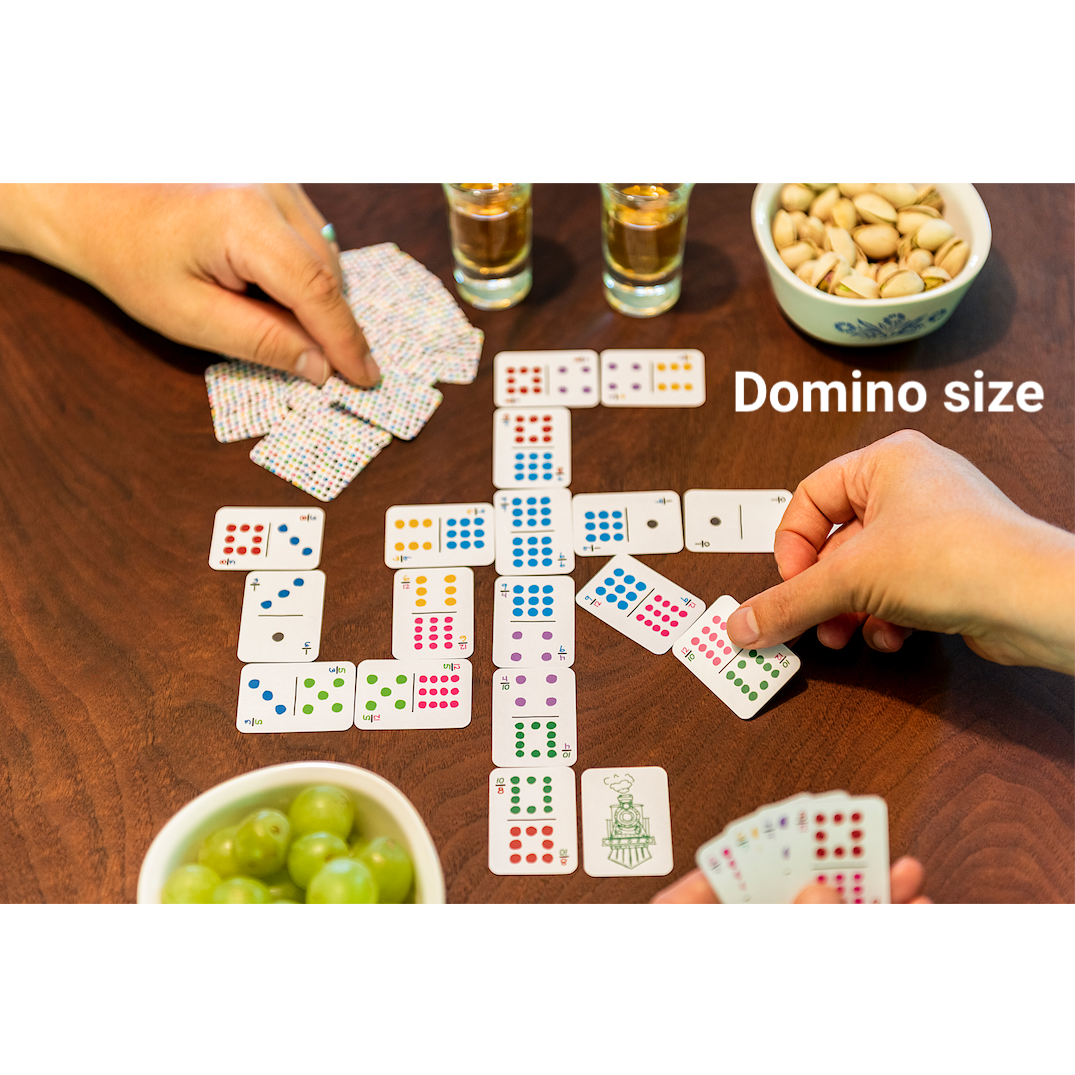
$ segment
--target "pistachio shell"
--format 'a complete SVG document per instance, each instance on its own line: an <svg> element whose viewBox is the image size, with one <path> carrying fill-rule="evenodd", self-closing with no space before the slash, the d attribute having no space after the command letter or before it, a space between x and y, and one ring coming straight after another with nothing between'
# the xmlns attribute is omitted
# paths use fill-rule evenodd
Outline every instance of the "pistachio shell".
<svg viewBox="0 0 1075 1075"><path fill-rule="evenodd" d="M845 198L852 199L860 194L873 191L876 185L872 183L841 183L837 185L841 193Z"/></svg>
<svg viewBox="0 0 1075 1075"><path fill-rule="evenodd" d="M824 222L830 220L833 206L840 200L840 191L833 185L815 198L810 208L810 215L816 217Z"/></svg>
<svg viewBox="0 0 1075 1075"><path fill-rule="evenodd" d="M782 188L780 196L781 206L787 211L799 210L804 211L808 209L815 197L812 191L807 187L801 184L789 183Z"/></svg>
<svg viewBox="0 0 1075 1075"><path fill-rule="evenodd" d="M847 198L840 198L832 208L831 217L834 224L850 232L858 223L858 214L852 201Z"/></svg>
<svg viewBox="0 0 1075 1075"><path fill-rule="evenodd" d="M954 227L942 219L928 221L921 225L913 234L913 240L914 246L933 251L937 249L954 235Z"/></svg>
<svg viewBox="0 0 1075 1075"><path fill-rule="evenodd" d="M868 192L856 196L852 201L860 217L868 224L884 224L895 225L897 218L897 213L894 207L886 200L876 193Z"/></svg>
<svg viewBox="0 0 1075 1075"><path fill-rule="evenodd" d="M838 256L837 261L818 286L823 290L831 294L835 294L835 289L841 280L853 271L850 265L844 258Z"/></svg>
<svg viewBox="0 0 1075 1075"><path fill-rule="evenodd" d="M839 297L862 299L876 299L880 297L880 291L876 282L861 274L851 272L844 276L835 287L833 293Z"/></svg>
<svg viewBox="0 0 1075 1075"><path fill-rule="evenodd" d="M884 283L880 285L880 297L887 298L908 296L920 293L926 288L922 279L916 272L909 270L900 270L887 278Z"/></svg>
<svg viewBox="0 0 1075 1075"><path fill-rule="evenodd" d="M899 234L893 226L886 224L867 224L856 228L852 234L855 241L869 259L878 260L891 257L896 251L900 239Z"/></svg>
<svg viewBox="0 0 1075 1075"><path fill-rule="evenodd" d="M800 210L796 210L787 214L794 224L798 238L805 238L801 231L801 227L806 219L806 214Z"/></svg>
<svg viewBox="0 0 1075 1075"><path fill-rule="evenodd" d="M914 185L907 183L880 183L875 185L875 193L885 199L897 210L915 203L918 192Z"/></svg>
<svg viewBox="0 0 1075 1075"><path fill-rule="evenodd" d="M782 248L779 252L780 256L786 265L794 271L804 262L816 257L816 249L809 241L800 240Z"/></svg>
<svg viewBox="0 0 1075 1075"><path fill-rule="evenodd" d="M839 260L839 255L830 251L823 254L815 260L811 276L807 281L813 287L818 287L827 274L830 273Z"/></svg>
<svg viewBox="0 0 1075 1075"><path fill-rule="evenodd" d="M778 250L793 243L798 239L795 224L788 212L782 209L774 215L772 225L772 237Z"/></svg>
<svg viewBox="0 0 1075 1075"><path fill-rule="evenodd" d="M825 236L825 225L821 220L814 216L810 216L805 219L799 231L799 237L803 239L807 239L815 243L820 247L823 245Z"/></svg>
<svg viewBox="0 0 1075 1075"><path fill-rule="evenodd" d="M858 256L853 266L854 271L858 273L868 273L870 266L870 264L864 256Z"/></svg>
<svg viewBox="0 0 1075 1075"><path fill-rule="evenodd" d="M936 265L932 265L923 270L921 276L927 291L937 288L943 284L951 281L952 277L946 270Z"/></svg>
<svg viewBox="0 0 1075 1075"><path fill-rule="evenodd" d="M916 206L902 210L898 213L896 225L901 234L908 234L914 231L929 219L940 219L940 213L928 206Z"/></svg>
<svg viewBox="0 0 1075 1075"><path fill-rule="evenodd" d="M934 259L932 254L927 250L916 248L909 253L904 257L899 260L899 269L910 269L922 275L923 270L933 265Z"/></svg>
<svg viewBox="0 0 1075 1075"><path fill-rule="evenodd" d="M899 266L897 262L893 261L886 261L877 265L875 278L879 285L899 270Z"/></svg>
<svg viewBox="0 0 1075 1075"><path fill-rule="evenodd" d="M816 194L819 194L832 187L836 184L829 183L806 183L801 185L808 187Z"/></svg>
<svg viewBox="0 0 1075 1075"><path fill-rule="evenodd" d="M842 228L831 226L827 226L825 230L825 238L824 249L835 251L851 265L857 260L856 245L849 232Z"/></svg>
<svg viewBox="0 0 1075 1075"><path fill-rule="evenodd" d="M956 238L940 248L944 251L943 256L935 256L936 265L949 273L951 277L956 276L965 267L971 251L970 245L961 239Z"/></svg>
<svg viewBox="0 0 1075 1075"><path fill-rule="evenodd" d="M863 268L859 269L856 264L856 271L874 281L877 279L877 272L878 266L874 263L862 262Z"/></svg>
<svg viewBox="0 0 1075 1075"><path fill-rule="evenodd" d="M897 251L897 258L902 259L909 255L915 247L914 240L914 232L911 232L901 238L898 244Z"/></svg>
<svg viewBox="0 0 1075 1075"><path fill-rule="evenodd" d="M944 201L937 189L935 184L928 184L919 188L916 200L916 204L932 207L943 213L944 207Z"/></svg>
<svg viewBox="0 0 1075 1075"><path fill-rule="evenodd" d="M811 279L813 270L817 263L816 259L811 259L802 263L794 270L797 277L813 287L814 285Z"/></svg>

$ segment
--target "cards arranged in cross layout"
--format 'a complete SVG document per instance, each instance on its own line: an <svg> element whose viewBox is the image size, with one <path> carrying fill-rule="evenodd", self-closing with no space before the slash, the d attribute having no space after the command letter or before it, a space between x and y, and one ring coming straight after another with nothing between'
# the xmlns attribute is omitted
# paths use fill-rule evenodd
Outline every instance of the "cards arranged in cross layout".
<svg viewBox="0 0 1075 1075"><path fill-rule="evenodd" d="M574 549L579 556L598 556L622 553L643 554L674 553L683 550L683 528L679 495L670 489L649 492L585 493L575 494L572 502Z"/></svg>
<svg viewBox="0 0 1075 1075"><path fill-rule="evenodd" d="M673 865L672 841L667 774L663 768L650 765L614 769L602 768L587 769L582 775L583 870L590 876L662 876L671 872Z"/></svg>
<svg viewBox="0 0 1075 1075"><path fill-rule="evenodd" d="M238 640L237 655L242 662L313 662L319 655L322 616L325 588L325 574L319 570L307 571L252 571L246 577Z"/></svg>
<svg viewBox="0 0 1075 1075"><path fill-rule="evenodd" d="M596 407L599 403L599 359L596 352L588 350L501 352L494 357L494 400L497 407L543 404L580 408Z"/></svg>
<svg viewBox="0 0 1075 1075"><path fill-rule="evenodd" d="M689 489L683 495L685 543L689 550L697 552L773 552L775 533L792 496L788 490L767 490L737 489L733 490Z"/></svg>
<svg viewBox="0 0 1075 1075"><path fill-rule="evenodd" d="M402 505L387 508L385 518L385 564L390 567L482 566L493 563L495 552L495 537L492 505L487 503L451 503L447 504Z"/></svg>
<svg viewBox="0 0 1075 1075"><path fill-rule="evenodd" d="M500 670L494 676L492 710L492 760L497 766L539 766L572 765L577 757L576 683L574 672L568 668L513 668Z"/></svg>
<svg viewBox="0 0 1075 1075"><path fill-rule="evenodd" d="M338 731L351 727L355 721L355 666L350 661L332 662L264 664L248 664L241 671L236 726L240 732L269 733Z"/></svg>
<svg viewBox="0 0 1075 1075"><path fill-rule="evenodd" d="M722 903L789 903L809 883L830 885L845 902L857 904L890 903L888 818L886 801L876 796L852 796L841 790L817 796L803 794L763 808L730 824L718 835L698 849L695 860Z"/></svg>
<svg viewBox="0 0 1075 1075"><path fill-rule="evenodd" d="M741 604L733 597L724 595L712 604L674 644L673 653L701 682L742 719L751 719L800 669L800 659L785 645L763 649L736 647L727 634L727 619Z"/></svg>
<svg viewBox="0 0 1075 1075"><path fill-rule="evenodd" d="M529 874L566 874L574 872L578 865L577 821L574 771L568 765L548 768L496 768L489 775L489 870L496 875Z"/></svg>
<svg viewBox="0 0 1075 1075"><path fill-rule="evenodd" d="M410 729L461 728L470 724L472 713L472 667L467 660L443 661L415 660L367 660L359 663L354 725L363 729Z"/></svg>
<svg viewBox="0 0 1075 1075"><path fill-rule="evenodd" d="M575 661L575 621L574 584L572 578L541 576L514 576L497 578L494 597L493 634L493 662L498 668L515 667L570 667Z"/></svg>
<svg viewBox="0 0 1075 1075"><path fill-rule="evenodd" d="M705 360L701 352L695 349L671 350L629 350L614 349L601 352L601 403L608 407L700 407L705 401Z"/></svg>
<svg viewBox="0 0 1075 1075"><path fill-rule="evenodd" d="M577 595L575 602L624 635L656 654L666 653L677 638L704 612L705 602L630 556L618 555L610 560Z"/></svg>
<svg viewBox="0 0 1075 1075"><path fill-rule="evenodd" d="M571 441L570 412L565 406L502 408L494 412L493 467L493 484L499 489L567 487L571 480Z"/></svg>
<svg viewBox="0 0 1075 1075"><path fill-rule="evenodd" d="M474 618L474 596L473 571L467 567L396 570L393 589L393 621L392 654L398 660L450 660L456 658L469 658L473 652Z"/></svg>
<svg viewBox="0 0 1075 1075"><path fill-rule="evenodd" d="M214 570L227 571L250 570L254 568L274 570L305 570L317 568L320 561L325 515L321 509L291 508L223 507L216 512L208 562Z"/></svg>
<svg viewBox="0 0 1075 1075"><path fill-rule="evenodd" d="M496 514L496 563L498 574L561 574L573 571L575 562L572 540L572 499L569 489L548 488L539 490L509 490L500 492L495 498Z"/></svg>

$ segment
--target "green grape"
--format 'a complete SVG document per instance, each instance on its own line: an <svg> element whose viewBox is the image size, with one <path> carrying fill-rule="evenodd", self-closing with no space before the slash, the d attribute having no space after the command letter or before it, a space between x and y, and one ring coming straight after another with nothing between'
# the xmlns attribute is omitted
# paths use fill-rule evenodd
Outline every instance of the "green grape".
<svg viewBox="0 0 1075 1075"><path fill-rule="evenodd" d="M242 873L259 877L264 877L279 871L285 865L290 837L290 826L287 818L281 811L273 809L263 809L250 814L240 825L235 835L235 859Z"/></svg>
<svg viewBox="0 0 1075 1075"><path fill-rule="evenodd" d="M347 845L339 837L327 832L315 832L301 836L292 845L288 854L287 869L291 879L299 888L306 888L316 873L330 860L347 855L348 851Z"/></svg>
<svg viewBox="0 0 1075 1075"><path fill-rule="evenodd" d="M354 819L354 808L350 799L344 791L336 787L323 785L306 788L294 800L288 812L293 834L296 838L310 833L325 832L338 836L341 840L346 840L351 830Z"/></svg>
<svg viewBox="0 0 1075 1075"><path fill-rule="evenodd" d="M268 889L261 881L251 877L235 876L218 884L212 894L212 902L218 904L267 904L272 902Z"/></svg>
<svg viewBox="0 0 1075 1075"><path fill-rule="evenodd" d="M281 900L287 902L304 902L304 892L293 880L285 868L263 879L275 903Z"/></svg>
<svg viewBox="0 0 1075 1075"><path fill-rule="evenodd" d="M406 849L396 841L388 837L379 837L372 840L357 858L368 867L379 889L379 903L401 903L410 891L414 878L413 863Z"/></svg>
<svg viewBox="0 0 1075 1075"><path fill-rule="evenodd" d="M223 879L237 874L241 871L234 858L234 839L239 826L230 826L216 831L207 837L198 853L198 862L214 870Z"/></svg>
<svg viewBox="0 0 1075 1075"><path fill-rule="evenodd" d="M362 854L371 841L363 836L357 836L351 841L348 853L350 857L356 859L360 858Z"/></svg>
<svg viewBox="0 0 1075 1075"><path fill-rule="evenodd" d="M161 902L167 904L211 903L214 890L222 881L218 873L205 865L187 864L179 867L170 874L162 890Z"/></svg>
<svg viewBox="0 0 1075 1075"><path fill-rule="evenodd" d="M307 903L376 903L378 894L377 886L366 864L347 857L341 857L327 862L311 881L307 891Z"/></svg>

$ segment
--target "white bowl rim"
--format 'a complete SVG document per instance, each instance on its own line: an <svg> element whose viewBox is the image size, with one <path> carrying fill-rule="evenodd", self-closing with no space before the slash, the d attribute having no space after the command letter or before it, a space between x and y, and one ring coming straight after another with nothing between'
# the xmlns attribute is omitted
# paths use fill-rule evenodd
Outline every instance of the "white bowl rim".
<svg viewBox="0 0 1075 1075"><path fill-rule="evenodd" d="M771 219L768 214L767 202L785 183L760 183L755 187L751 204L751 221L756 241L765 259L798 291L837 309L848 312L852 310L891 311L898 305L921 305L959 289L965 291L984 266L991 248L991 225L985 205L973 184L967 183L937 184L938 188L958 193L955 199L970 210L980 212L983 228L971 231L971 260L966 268L950 281L936 288L913 295L884 299L845 299L830 295L805 283L780 258L771 235Z"/></svg>
<svg viewBox="0 0 1075 1075"><path fill-rule="evenodd" d="M372 771L348 763L312 760L283 763L261 767L236 775L202 792L174 814L157 833L145 855L140 869L136 900L140 903L159 903L159 892L151 876L160 877L164 861L180 835L217 811L225 809L236 797L235 792L241 786L254 783L265 774L294 774L296 783L317 781L322 773L326 776L343 771L362 774L363 779L375 785L396 808L392 811L403 828L409 828L426 842L429 855L419 855L419 849L412 845L410 849L414 858L429 859L425 864L427 872L423 873L424 903L445 903L445 884L442 866L434 843L428 829L414 805L395 785ZM292 781L274 782L266 790L284 785Z"/></svg>

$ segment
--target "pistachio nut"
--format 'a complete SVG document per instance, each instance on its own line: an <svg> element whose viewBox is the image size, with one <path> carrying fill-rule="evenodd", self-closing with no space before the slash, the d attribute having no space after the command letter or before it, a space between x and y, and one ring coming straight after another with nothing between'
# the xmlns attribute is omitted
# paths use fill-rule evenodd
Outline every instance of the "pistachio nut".
<svg viewBox="0 0 1075 1075"><path fill-rule="evenodd" d="M899 264L899 269L910 269L921 274L924 269L933 265L934 259L932 254L927 250L916 248L900 259Z"/></svg>
<svg viewBox="0 0 1075 1075"><path fill-rule="evenodd" d="M877 279L877 264L864 262L865 267L861 270L856 269L860 274L865 276L874 281Z"/></svg>
<svg viewBox="0 0 1075 1075"><path fill-rule="evenodd" d="M805 238L800 229L807 218L805 213L800 210L796 210L787 214L794 224L798 238Z"/></svg>
<svg viewBox="0 0 1075 1075"><path fill-rule="evenodd" d="M857 260L856 245L849 232L842 228L831 226L825 226L825 239L822 249L835 251L851 265Z"/></svg>
<svg viewBox="0 0 1075 1075"><path fill-rule="evenodd" d="M852 199L859 194L873 191L876 185L872 183L841 183L837 185L841 193L845 198Z"/></svg>
<svg viewBox="0 0 1075 1075"><path fill-rule="evenodd" d="M858 214L851 199L841 197L834 205L831 212L831 218L834 224L850 232L858 223Z"/></svg>
<svg viewBox="0 0 1075 1075"><path fill-rule="evenodd" d="M896 261L886 261L877 265L875 278L879 285L883 283L892 275L898 271L900 267Z"/></svg>
<svg viewBox="0 0 1075 1075"><path fill-rule="evenodd" d="M932 251L937 249L955 234L952 225L942 219L928 221L921 225L913 234L913 242L914 246Z"/></svg>
<svg viewBox="0 0 1075 1075"><path fill-rule="evenodd" d="M898 210L914 204L917 198L918 192L914 185L906 183L880 183L875 185L875 193L882 197Z"/></svg>
<svg viewBox="0 0 1075 1075"><path fill-rule="evenodd" d="M810 259L800 264L795 270L795 275L812 287L814 286L811 278L814 267L817 263L816 259Z"/></svg>
<svg viewBox="0 0 1075 1075"><path fill-rule="evenodd" d="M802 184L790 183L783 186L780 196L781 207L788 211L799 210L804 211L809 208L815 197L814 193L807 187Z"/></svg>
<svg viewBox="0 0 1075 1075"><path fill-rule="evenodd" d="M794 271L804 262L817 256L816 247L808 241L801 240L784 247L779 250L780 257L788 267Z"/></svg>
<svg viewBox="0 0 1075 1075"><path fill-rule="evenodd" d="M821 220L814 216L806 217L799 229L799 238L806 239L813 242L820 247L823 246L825 235L825 225Z"/></svg>
<svg viewBox="0 0 1075 1075"><path fill-rule="evenodd" d="M859 299L876 299L880 297L880 291L876 282L859 273L851 272L844 276L836 285L832 293L839 297Z"/></svg>
<svg viewBox="0 0 1075 1075"><path fill-rule="evenodd" d="M914 238L914 233L911 232L901 238L898 244L897 251L897 257L901 260L907 256L915 249Z"/></svg>
<svg viewBox="0 0 1075 1075"><path fill-rule="evenodd" d="M822 281L825 277L839 261L839 255L831 251L823 254L813 262L813 267L810 278L806 281L813 287L819 287Z"/></svg>
<svg viewBox="0 0 1075 1075"><path fill-rule="evenodd" d="M943 269L953 277L957 275L965 267L971 251L970 245L963 240L955 237L940 248L935 255L935 262L937 266Z"/></svg>
<svg viewBox="0 0 1075 1075"><path fill-rule="evenodd" d="M824 222L830 220L833 206L840 200L840 193L837 187L832 186L816 197L810 207L810 215L816 217Z"/></svg>
<svg viewBox="0 0 1075 1075"><path fill-rule="evenodd" d="M918 189L918 194L916 200L916 204L933 208L943 213L944 209L944 202L935 184L928 184Z"/></svg>
<svg viewBox="0 0 1075 1075"><path fill-rule="evenodd" d="M922 277L912 270L900 270L888 277L880 287L880 297L884 298L903 297L920 293L926 289Z"/></svg>
<svg viewBox="0 0 1075 1075"><path fill-rule="evenodd" d="M816 194L819 194L832 187L836 185L832 183L806 183L801 185L808 187Z"/></svg>
<svg viewBox="0 0 1075 1075"><path fill-rule="evenodd" d="M838 256L835 264L818 285L820 289L826 291L830 294L835 294L835 289L841 280L852 272L850 264L844 259Z"/></svg>
<svg viewBox="0 0 1075 1075"><path fill-rule="evenodd" d="M894 207L885 199L873 192L868 192L858 195L852 199L854 205L859 215L866 224L882 224L895 225L897 220L897 213Z"/></svg>
<svg viewBox="0 0 1075 1075"><path fill-rule="evenodd" d="M952 277L946 270L939 266L935 265L931 265L923 270L920 275L927 291L937 288L943 284L951 281Z"/></svg>
<svg viewBox="0 0 1075 1075"><path fill-rule="evenodd" d="M914 206L898 212L896 225L901 234L908 234L914 231L929 219L940 219L940 213L930 207L924 206Z"/></svg>
<svg viewBox="0 0 1075 1075"><path fill-rule="evenodd" d="M888 224L866 224L856 228L852 234L855 241L868 258L879 260L888 258L895 254L901 238L894 227Z"/></svg>
<svg viewBox="0 0 1075 1075"><path fill-rule="evenodd" d="M795 224L787 210L779 209L774 216L772 224L772 237L778 250L795 242L798 238Z"/></svg>

